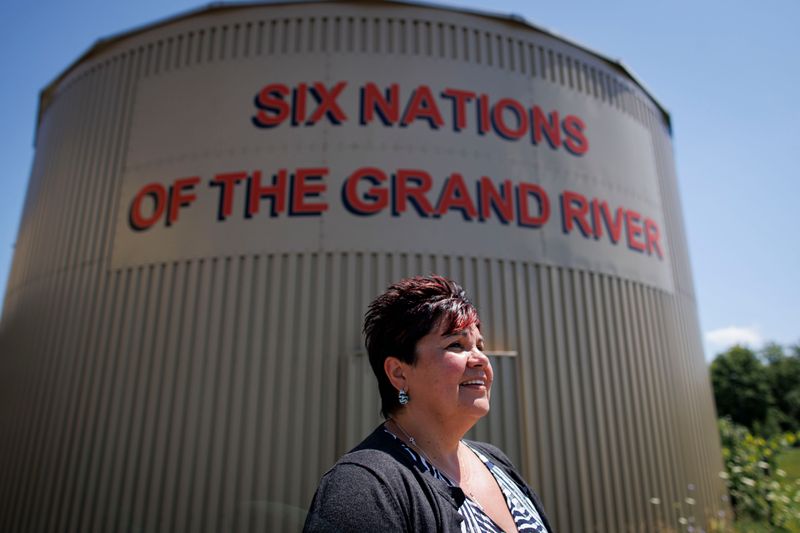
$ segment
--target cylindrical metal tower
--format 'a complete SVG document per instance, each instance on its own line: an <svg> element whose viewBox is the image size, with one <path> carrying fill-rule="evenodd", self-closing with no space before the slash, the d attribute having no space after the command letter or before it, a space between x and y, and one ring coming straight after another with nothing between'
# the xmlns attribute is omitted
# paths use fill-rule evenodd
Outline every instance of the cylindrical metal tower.
<svg viewBox="0 0 800 533"><path fill-rule="evenodd" d="M392 281L414 274L442 273L463 283L479 308L496 371L492 414L473 432L505 449L540 493L559 531L675 531L707 525L726 509L714 408L702 348L672 153L669 115L622 65L516 18L394 2L303 2L209 7L100 42L42 92L34 162L0 328L0 531L283 531L298 527L320 475L379 421L377 391L361 343L360 320L368 302Z"/></svg>

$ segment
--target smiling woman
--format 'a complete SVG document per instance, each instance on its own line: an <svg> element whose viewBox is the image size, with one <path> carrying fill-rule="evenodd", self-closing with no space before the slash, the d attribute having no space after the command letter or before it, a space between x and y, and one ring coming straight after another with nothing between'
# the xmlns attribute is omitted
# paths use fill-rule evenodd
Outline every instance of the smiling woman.
<svg viewBox="0 0 800 533"><path fill-rule="evenodd" d="M325 474L314 497L304 531L515 531L528 529L540 532L553 531L537 497L505 455L490 444L462 440L464 435L489 411L493 371L485 350L477 311L458 284L440 276L407 278L391 286L368 307L364 328L370 363L378 381L385 422Z"/></svg>

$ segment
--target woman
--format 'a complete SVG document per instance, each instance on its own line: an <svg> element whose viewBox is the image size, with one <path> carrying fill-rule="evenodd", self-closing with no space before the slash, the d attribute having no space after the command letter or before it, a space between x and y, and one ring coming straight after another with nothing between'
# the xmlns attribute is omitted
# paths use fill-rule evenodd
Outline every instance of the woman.
<svg viewBox="0 0 800 533"><path fill-rule="evenodd" d="M304 531L370 532L375 531L552 531L536 495L525 483L503 452L488 444L461 440L464 434L488 412L493 369L485 353L477 311L458 284L439 275L401 280L371 303L365 318L364 330L370 363L376 376L386 421L323 476L309 510Z"/></svg>

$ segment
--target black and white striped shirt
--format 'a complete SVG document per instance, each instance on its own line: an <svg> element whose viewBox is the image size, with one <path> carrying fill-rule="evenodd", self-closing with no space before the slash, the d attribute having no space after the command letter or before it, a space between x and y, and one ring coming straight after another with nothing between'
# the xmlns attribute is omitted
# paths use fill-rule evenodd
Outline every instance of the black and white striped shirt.
<svg viewBox="0 0 800 533"><path fill-rule="evenodd" d="M547 531L539 514L533 504L520 488L502 469L498 467L488 458L477 450L465 443L483 463L495 479L503 494L510 513L519 532L546 533ZM457 511L465 519L460 526L463 533L498 533L503 531L483 510L478 503L466 496L464 504ZM452 486L456 486L454 482L444 475L422 455L414 451L388 429L384 428L411 458L416 468Z"/></svg>

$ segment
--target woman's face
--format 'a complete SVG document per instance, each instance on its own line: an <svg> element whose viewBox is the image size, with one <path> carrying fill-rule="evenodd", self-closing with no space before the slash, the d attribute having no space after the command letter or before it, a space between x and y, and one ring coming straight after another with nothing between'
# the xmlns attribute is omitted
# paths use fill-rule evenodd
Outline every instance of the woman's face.
<svg viewBox="0 0 800 533"><path fill-rule="evenodd" d="M478 419L488 413L493 373L488 357L483 353L484 345L483 337L477 327L473 325L463 330L444 335L444 324L440 325L418 341L416 347L416 363L408 368L408 391L414 410L420 409L443 420L453 417Z"/></svg>

